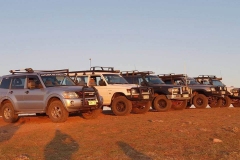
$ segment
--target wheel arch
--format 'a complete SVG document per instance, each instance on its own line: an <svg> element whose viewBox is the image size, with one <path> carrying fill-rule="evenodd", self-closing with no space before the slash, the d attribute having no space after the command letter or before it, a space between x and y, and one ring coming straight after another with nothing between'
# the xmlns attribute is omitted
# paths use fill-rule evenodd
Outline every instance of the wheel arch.
<svg viewBox="0 0 240 160"><path fill-rule="evenodd" d="M127 96L123 93L121 92L118 92L114 93L111 99L111 106L113 101L116 97L122 96L126 97Z"/></svg>
<svg viewBox="0 0 240 160"><path fill-rule="evenodd" d="M63 103L59 97L52 97L48 99L46 106L46 113L48 116L48 110L49 106L53 101L58 100L59 100Z"/></svg>
<svg viewBox="0 0 240 160"><path fill-rule="evenodd" d="M10 99L3 99L0 104L0 115L2 115L2 108L5 103L10 102L13 106L15 109L14 104Z"/></svg>

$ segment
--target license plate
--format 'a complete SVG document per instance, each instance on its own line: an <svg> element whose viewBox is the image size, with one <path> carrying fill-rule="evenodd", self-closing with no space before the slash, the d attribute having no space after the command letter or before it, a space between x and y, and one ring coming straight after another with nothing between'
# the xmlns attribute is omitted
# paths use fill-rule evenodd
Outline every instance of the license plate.
<svg viewBox="0 0 240 160"><path fill-rule="evenodd" d="M149 95L143 95L143 99L149 99Z"/></svg>
<svg viewBox="0 0 240 160"><path fill-rule="evenodd" d="M91 105L96 105L96 101L88 101L88 104Z"/></svg>
<svg viewBox="0 0 240 160"><path fill-rule="evenodd" d="M189 95L187 94L183 94L183 97L189 97Z"/></svg>
<svg viewBox="0 0 240 160"><path fill-rule="evenodd" d="M238 96L238 93L234 93L234 96Z"/></svg>
<svg viewBox="0 0 240 160"><path fill-rule="evenodd" d="M222 91L221 94L225 94L225 91Z"/></svg>

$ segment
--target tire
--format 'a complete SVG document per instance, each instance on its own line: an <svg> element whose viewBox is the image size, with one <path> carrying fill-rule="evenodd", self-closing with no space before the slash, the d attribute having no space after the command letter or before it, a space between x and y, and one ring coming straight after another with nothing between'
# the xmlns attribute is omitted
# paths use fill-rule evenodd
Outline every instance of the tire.
<svg viewBox="0 0 240 160"><path fill-rule="evenodd" d="M229 107L231 104L231 99L227 96L226 96L223 98L222 99L221 107Z"/></svg>
<svg viewBox="0 0 240 160"><path fill-rule="evenodd" d="M8 123L12 123L17 122L18 118L18 114L15 114L15 111L12 104L9 102L5 103L4 102L2 109L2 117L4 121Z"/></svg>
<svg viewBox="0 0 240 160"><path fill-rule="evenodd" d="M217 99L219 100L214 100L208 105L212 108L216 108L221 107L222 101L222 99Z"/></svg>
<svg viewBox="0 0 240 160"><path fill-rule="evenodd" d="M148 112L151 106L151 102L149 101L145 102L141 102L134 104L132 109L132 113L139 114L144 114Z"/></svg>
<svg viewBox="0 0 240 160"><path fill-rule="evenodd" d="M88 119L94 119L98 117L102 112L102 109L94 109L96 110L92 110L87 112L82 112L82 114L83 118Z"/></svg>
<svg viewBox="0 0 240 160"><path fill-rule="evenodd" d="M208 104L208 99L205 95L201 94L196 94L198 95L195 95L193 99L193 103L196 108L206 108Z"/></svg>
<svg viewBox="0 0 240 160"><path fill-rule="evenodd" d="M52 121L53 122L55 123L64 122L66 121L69 115L69 113L65 108L60 100L55 100L51 102L48 109L48 115L49 117Z"/></svg>
<svg viewBox="0 0 240 160"><path fill-rule="evenodd" d="M172 105L172 104L171 100L167 99L165 95L158 95L158 96L154 98L153 103L153 108L159 112L164 112L170 110L170 109Z"/></svg>
<svg viewBox="0 0 240 160"><path fill-rule="evenodd" d="M176 110L182 110L186 108L187 106L188 101L186 100L172 100L172 107L170 107Z"/></svg>
<svg viewBox="0 0 240 160"><path fill-rule="evenodd" d="M114 114L118 116L125 116L129 114L130 114L130 113L132 109L132 105L131 101L129 101L126 97L122 96L118 96L120 97L117 97L113 100L111 108Z"/></svg>

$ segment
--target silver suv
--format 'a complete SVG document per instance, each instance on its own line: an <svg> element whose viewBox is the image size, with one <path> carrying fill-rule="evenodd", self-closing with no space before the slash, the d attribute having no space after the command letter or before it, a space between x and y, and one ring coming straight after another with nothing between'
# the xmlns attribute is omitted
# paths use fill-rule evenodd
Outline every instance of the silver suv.
<svg viewBox="0 0 240 160"><path fill-rule="evenodd" d="M58 70L52 71L35 71L30 68L26 68L24 71L18 70L10 70L11 75L2 76L0 79L0 114L5 122L12 123L18 121L18 114L29 114L33 113L38 114L46 113L53 122L63 122L67 120L69 113L81 111L83 117L88 119L91 118L96 118L101 112L101 108L103 100L101 96L100 97L96 88L92 87L83 86L78 86L65 74Z"/></svg>

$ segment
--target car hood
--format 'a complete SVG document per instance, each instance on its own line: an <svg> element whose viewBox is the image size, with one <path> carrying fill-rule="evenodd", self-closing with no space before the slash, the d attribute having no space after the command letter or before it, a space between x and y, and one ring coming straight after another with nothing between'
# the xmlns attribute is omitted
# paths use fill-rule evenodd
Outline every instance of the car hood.
<svg viewBox="0 0 240 160"><path fill-rule="evenodd" d="M83 86L59 86L55 87L51 87L45 88L50 91L51 90L53 90L58 91L56 90L61 91L82 91L83 89ZM91 87L87 87L83 90L87 91L93 91L95 90Z"/></svg>

